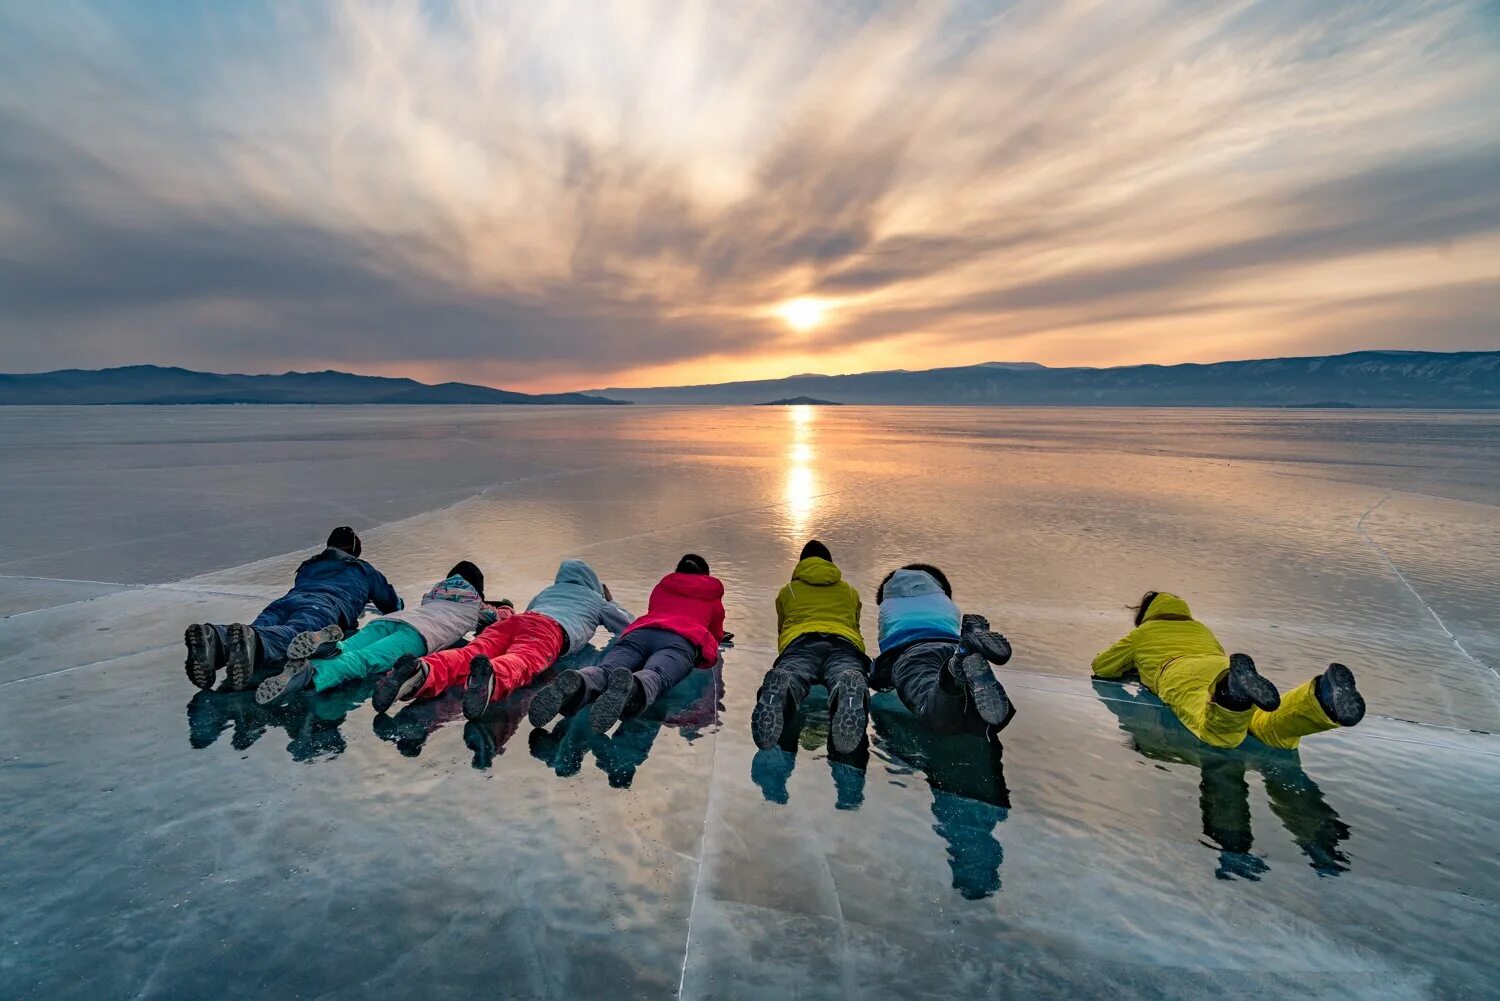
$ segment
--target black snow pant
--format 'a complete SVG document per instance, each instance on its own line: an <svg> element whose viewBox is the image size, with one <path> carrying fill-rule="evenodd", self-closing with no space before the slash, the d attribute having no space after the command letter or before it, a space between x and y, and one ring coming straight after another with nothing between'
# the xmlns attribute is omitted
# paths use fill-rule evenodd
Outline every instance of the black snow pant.
<svg viewBox="0 0 1500 1001"><path fill-rule="evenodd" d="M645 627L624 633L596 665L583 668L579 671L584 683L582 707L593 703L605 689L611 669L623 667L631 671L640 684L644 699L641 711L653 704L658 697L688 677L696 665L699 655L697 647L681 635L666 629Z"/></svg>
<svg viewBox="0 0 1500 1001"><path fill-rule="evenodd" d="M954 641L922 641L898 651L889 662L889 681L902 702L925 728L936 734L983 733L989 727L974 707L963 682L944 669L959 646Z"/></svg>
<svg viewBox="0 0 1500 1001"><path fill-rule="evenodd" d="M867 679L870 671L870 662L864 652L842 637L823 633L807 633L795 638L777 658L765 680L769 681L772 675L779 673L787 678L787 696L789 712L794 713L813 685L822 684L832 693L839 676L847 672L858 672Z"/></svg>

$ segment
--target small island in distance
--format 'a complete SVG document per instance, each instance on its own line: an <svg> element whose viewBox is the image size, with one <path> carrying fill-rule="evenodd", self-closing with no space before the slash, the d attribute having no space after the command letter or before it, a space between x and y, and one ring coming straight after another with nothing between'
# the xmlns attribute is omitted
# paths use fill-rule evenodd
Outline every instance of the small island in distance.
<svg viewBox="0 0 1500 1001"><path fill-rule="evenodd" d="M844 404L834 401L819 399L807 396L797 396L755 404L759 406L784 406L795 405L840 406Z"/></svg>

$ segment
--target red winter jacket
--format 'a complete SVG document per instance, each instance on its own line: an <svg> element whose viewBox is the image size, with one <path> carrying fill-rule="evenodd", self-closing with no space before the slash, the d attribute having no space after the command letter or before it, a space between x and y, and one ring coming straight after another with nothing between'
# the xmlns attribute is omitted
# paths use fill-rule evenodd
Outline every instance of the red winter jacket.
<svg viewBox="0 0 1500 1001"><path fill-rule="evenodd" d="M671 573L664 577L653 590L649 600L647 613L634 620L624 632L650 627L668 630L687 639L699 649L699 666L712 667L719 658L719 643L724 634L723 584L715 577L703 574Z"/></svg>

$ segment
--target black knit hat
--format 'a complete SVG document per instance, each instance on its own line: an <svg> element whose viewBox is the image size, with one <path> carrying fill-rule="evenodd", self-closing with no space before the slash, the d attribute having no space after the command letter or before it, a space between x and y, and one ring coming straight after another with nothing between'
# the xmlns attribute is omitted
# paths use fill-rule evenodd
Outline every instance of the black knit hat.
<svg viewBox="0 0 1500 1001"><path fill-rule="evenodd" d="M339 549L355 557L359 557L362 550L361 542L358 536L350 526L341 526L333 530L328 537L326 545L331 548Z"/></svg>
<svg viewBox="0 0 1500 1001"><path fill-rule="evenodd" d="M677 573L700 574L707 575L710 571L709 564L705 558L697 554L688 553L681 558L676 568Z"/></svg>
<svg viewBox="0 0 1500 1001"><path fill-rule="evenodd" d="M799 557L799 561L812 557L820 558L832 562L831 552L825 544L818 540L814 539L808 541L804 546Z"/></svg>
<svg viewBox="0 0 1500 1001"><path fill-rule="evenodd" d="M472 585L478 593L482 600L484 596L484 576L481 570L472 562L466 560L458 562L449 572L448 577L458 576Z"/></svg>

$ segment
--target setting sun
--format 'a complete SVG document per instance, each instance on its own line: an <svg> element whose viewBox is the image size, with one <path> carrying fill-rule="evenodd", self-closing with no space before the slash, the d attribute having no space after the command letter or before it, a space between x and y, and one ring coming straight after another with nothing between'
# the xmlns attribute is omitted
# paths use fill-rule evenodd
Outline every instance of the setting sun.
<svg viewBox="0 0 1500 1001"><path fill-rule="evenodd" d="M825 300L809 297L800 297L781 304L775 311L795 332L804 333L821 326L824 321L829 306Z"/></svg>

